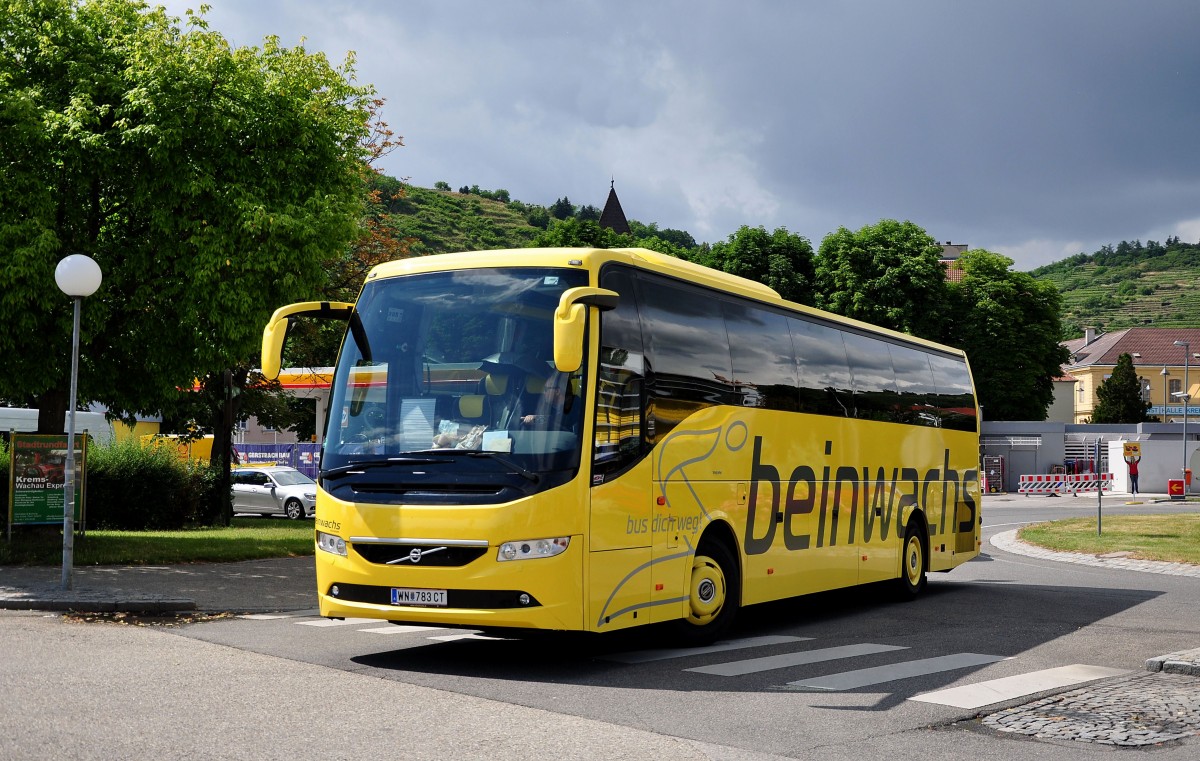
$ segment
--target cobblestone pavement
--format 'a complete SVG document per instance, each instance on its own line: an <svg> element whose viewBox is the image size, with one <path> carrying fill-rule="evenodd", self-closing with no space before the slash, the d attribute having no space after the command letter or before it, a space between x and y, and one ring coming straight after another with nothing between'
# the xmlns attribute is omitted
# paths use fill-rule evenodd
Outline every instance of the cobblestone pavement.
<svg viewBox="0 0 1200 761"><path fill-rule="evenodd" d="M1150 747L1200 736L1200 648L1151 658L1146 663L1147 672L1116 677L984 716L983 725L998 731L1019 734L1049 741L1074 741L1129 748ZM1104 556L1050 551L1018 540L1014 530L992 536L990 543L999 550L1040 559L1117 569L1200 578L1200 568L1191 565L1132 559L1118 554Z"/></svg>
<svg viewBox="0 0 1200 761"><path fill-rule="evenodd" d="M1001 731L1026 735L1045 740L1078 741L1114 746L1133 747L1153 746L1200 735L1200 681L1195 676L1159 672L1120 677L994 713L983 718L983 725Z"/></svg>

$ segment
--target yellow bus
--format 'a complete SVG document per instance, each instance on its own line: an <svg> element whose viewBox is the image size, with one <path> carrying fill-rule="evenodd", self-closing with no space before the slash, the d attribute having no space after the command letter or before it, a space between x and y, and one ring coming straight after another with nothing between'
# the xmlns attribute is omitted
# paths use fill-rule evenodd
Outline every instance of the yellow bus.
<svg viewBox="0 0 1200 761"><path fill-rule="evenodd" d="M263 335L263 374L278 374L287 328L296 318L316 316L349 321L331 387L316 507L316 571L321 615L489 629L516 628L602 632L672 621L682 642L708 642L726 630L740 606L889 579L903 598L919 594L929 571L947 571L979 554L978 406L963 352L784 301L764 285L647 250L525 249L428 256L387 263L372 269L356 303L305 302L277 309Z"/></svg>

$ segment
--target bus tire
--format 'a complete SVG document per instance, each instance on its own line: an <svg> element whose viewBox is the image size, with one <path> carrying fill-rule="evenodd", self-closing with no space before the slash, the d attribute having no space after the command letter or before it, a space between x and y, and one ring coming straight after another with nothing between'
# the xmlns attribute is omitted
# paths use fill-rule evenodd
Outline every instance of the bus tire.
<svg viewBox="0 0 1200 761"><path fill-rule="evenodd" d="M911 520L906 527L902 548L900 576L895 586L900 599L906 601L914 599L922 592L926 584L928 562L926 545L921 536L921 524L919 520Z"/></svg>
<svg viewBox="0 0 1200 761"><path fill-rule="evenodd" d="M737 562L727 546L719 541L709 541L702 544L693 556L688 586L687 608L683 619L676 622L676 631L679 639L689 646L697 646L711 643L723 635L731 626L739 606L740 584Z"/></svg>

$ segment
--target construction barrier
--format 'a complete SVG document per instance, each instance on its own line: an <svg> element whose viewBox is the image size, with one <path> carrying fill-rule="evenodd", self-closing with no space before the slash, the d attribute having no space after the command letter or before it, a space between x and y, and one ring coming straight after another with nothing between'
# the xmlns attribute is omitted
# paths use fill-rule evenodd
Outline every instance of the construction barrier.
<svg viewBox="0 0 1200 761"><path fill-rule="evenodd" d="M1085 473L1081 474L1025 475L1019 476L1019 484L1018 493L1025 494L1058 494L1067 493L1076 494L1080 492L1111 491L1113 474L1105 474Z"/></svg>

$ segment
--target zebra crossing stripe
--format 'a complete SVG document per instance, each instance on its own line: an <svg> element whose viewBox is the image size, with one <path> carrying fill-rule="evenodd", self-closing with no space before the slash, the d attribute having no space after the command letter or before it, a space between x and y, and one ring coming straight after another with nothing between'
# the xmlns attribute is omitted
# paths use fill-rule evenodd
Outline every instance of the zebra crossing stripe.
<svg viewBox="0 0 1200 761"><path fill-rule="evenodd" d="M361 618L346 618L341 620L333 619L322 619L310 621L305 621L295 622L299 625L311 626L320 628L369 624L377 623L379 619Z"/></svg>
<svg viewBox="0 0 1200 761"><path fill-rule="evenodd" d="M910 661L889 665L844 672L817 678L788 682L788 686L830 691L844 691L909 678L993 663L1007 659L1005 656L999 656L970 653L959 653L950 655Z"/></svg>
<svg viewBox="0 0 1200 761"><path fill-rule="evenodd" d="M778 635L766 635L762 636L725 640L712 645L688 648L657 649L623 652L601 656L600 660L610 661L627 664L636 664L730 651L748 648L808 641L812 638Z"/></svg>
<svg viewBox="0 0 1200 761"><path fill-rule="evenodd" d="M449 642L465 640L473 640L496 641L506 639L501 637L494 637L471 633L461 633L457 634L430 637L427 639L445 642Z"/></svg>
<svg viewBox="0 0 1200 761"><path fill-rule="evenodd" d="M906 647L865 643L789 653L686 669L692 672L723 676L738 676L765 671L833 660L907 649Z"/></svg>
<svg viewBox="0 0 1200 761"><path fill-rule="evenodd" d="M909 700L931 703L966 709L975 709L1036 693L1128 673L1126 670L1078 664L1074 664L937 691L910 697Z"/></svg>
<svg viewBox="0 0 1200 761"><path fill-rule="evenodd" d="M443 631L446 627L437 627L414 625L397 625L389 624L384 626L365 628L357 630L362 632L387 635L409 633L425 631Z"/></svg>

